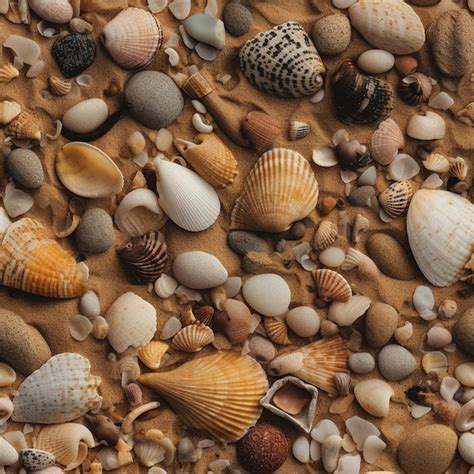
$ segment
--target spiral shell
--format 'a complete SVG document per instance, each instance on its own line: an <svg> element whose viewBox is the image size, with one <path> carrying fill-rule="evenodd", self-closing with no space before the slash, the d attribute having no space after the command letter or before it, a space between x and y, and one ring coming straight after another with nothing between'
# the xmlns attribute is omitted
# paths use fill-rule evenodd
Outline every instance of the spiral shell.
<svg viewBox="0 0 474 474"><path fill-rule="evenodd" d="M414 192L413 185L408 181L402 181L393 183L380 194L379 201L385 211L390 217L396 218L405 214L408 209L409 204Z"/></svg>
<svg viewBox="0 0 474 474"><path fill-rule="evenodd" d="M184 352L192 353L200 351L205 346L213 342L214 338L214 333L210 327L203 324L192 324L181 329L173 338L171 343L171 347L176 350L180 350Z"/></svg>
<svg viewBox="0 0 474 474"><path fill-rule="evenodd" d="M279 318L269 317L264 317L264 327L267 334L270 339L275 343L281 345L287 345L292 344L288 337L288 327L284 320Z"/></svg>
<svg viewBox="0 0 474 474"><path fill-rule="evenodd" d="M352 295L352 291L350 286L346 279L340 274L332 270L326 269L313 271L313 276L320 298L324 301L335 301L348 302Z"/></svg>
<svg viewBox="0 0 474 474"><path fill-rule="evenodd" d="M38 125L39 121L35 116L28 112L24 111L8 124L5 129L5 134L14 138L23 139L30 139L39 141L41 138L41 131Z"/></svg>
<svg viewBox="0 0 474 474"><path fill-rule="evenodd" d="M422 102L427 100L431 95L433 87L429 78L422 73L416 72L401 79L399 86L399 94L403 101L410 105L417 105Z"/></svg>

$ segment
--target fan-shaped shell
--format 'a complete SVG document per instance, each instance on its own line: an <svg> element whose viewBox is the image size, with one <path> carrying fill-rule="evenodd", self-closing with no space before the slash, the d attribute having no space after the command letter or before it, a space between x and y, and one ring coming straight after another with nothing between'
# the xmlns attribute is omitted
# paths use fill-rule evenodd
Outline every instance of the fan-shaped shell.
<svg viewBox="0 0 474 474"><path fill-rule="evenodd" d="M240 68L249 81L259 89L272 94L285 97L298 97L314 95L323 85L323 75L326 69L313 43L299 23L293 21L289 21L266 31L262 31L246 42L240 52Z"/></svg>
<svg viewBox="0 0 474 474"><path fill-rule="evenodd" d="M393 183L382 192L379 197L379 201L385 211L390 217L396 218L405 214L408 208L408 206L413 195L414 191L412 184L408 181L402 181Z"/></svg>
<svg viewBox="0 0 474 474"><path fill-rule="evenodd" d="M88 453L88 448L95 447L95 442L92 434L88 428L81 424L75 423L66 423L62 424L48 426L42 429L36 438L34 444L35 448L43 450L53 454L58 462L65 466L65 471L72 470L81 465L86 458Z"/></svg>
<svg viewBox="0 0 474 474"><path fill-rule="evenodd" d="M424 74L416 72L403 78L402 79L399 84L399 93L401 98L407 103L411 105L417 105L423 101L426 101L431 95L433 87L429 78Z"/></svg>
<svg viewBox="0 0 474 474"><path fill-rule="evenodd" d="M247 115L242 124L242 130L247 139L248 139L257 150L263 152L274 147L277 139L282 134L282 126L278 119L264 112L258 111L250 111Z"/></svg>
<svg viewBox="0 0 474 474"><path fill-rule="evenodd" d="M209 228L217 220L220 210L220 202L214 188L193 171L189 169L172 162L164 160L159 157L154 160L154 166L157 173L157 179L156 184L159 197L159 204L174 223L186 230L196 232Z"/></svg>
<svg viewBox="0 0 474 474"><path fill-rule="evenodd" d="M312 212L316 205L319 192L318 183L307 160L298 153L294 151L282 148L276 148L265 153L261 156L247 177L241 194L237 200L231 216L231 229L241 229L274 232L281 232L287 230L293 222L300 220L306 217Z"/></svg>
<svg viewBox="0 0 474 474"><path fill-rule="evenodd" d="M450 167L450 163L447 158L443 155L439 153L432 153L422 162L424 167L429 170L438 173L445 173L449 171Z"/></svg>
<svg viewBox="0 0 474 474"><path fill-rule="evenodd" d="M405 144L404 136L400 129L394 120L388 118L379 124L378 128L372 135L369 146L372 158L379 163L383 165L388 165L395 157L400 149L404 148Z"/></svg>
<svg viewBox="0 0 474 474"><path fill-rule="evenodd" d="M237 163L231 151L219 138L216 134L199 134L194 139L194 143L181 139L177 139L174 143L176 147L196 172L210 184L215 187L220 187L224 188L232 183L238 173L237 168Z"/></svg>
<svg viewBox="0 0 474 474"><path fill-rule="evenodd" d="M55 95L60 96L66 95L71 91L72 87L71 82L66 80L61 79L56 76L53 75L49 77L49 84L51 92Z"/></svg>
<svg viewBox="0 0 474 474"><path fill-rule="evenodd" d="M10 63L6 64L0 68L0 83L7 83L19 76L19 70Z"/></svg>
<svg viewBox="0 0 474 474"><path fill-rule="evenodd" d="M461 196L447 191L422 189L415 193L410 205L407 218L407 229L410 247L417 263L426 278L435 286L445 287L456 283L461 277L464 267L471 257L474 243L474 205Z"/></svg>
<svg viewBox="0 0 474 474"><path fill-rule="evenodd" d="M23 290L27 292L49 297L66 298L81 296L86 290L87 277L81 271L73 256L68 253L55 241L49 238L49 234L46 228L39 222L29 218L24 218L15 222L9 227L0 244L0 278L3 285Z"/></svg>
<svg viewBox="0 0 474 474"><path fill-rule="evenodd" d="M38 118L29 112L23 111L5 127L5 134L14 138L23 139L29 139L39 141L41 138L41 131L38 124L40 123Z"/></svg>
<svg viewBox="0 0 474 474"><path fill-rule="evenodd" d="M325 301L337 301L348 302L352 294L351 287L345 278L340 274L332 270L326 269L321 269L313 272L313 278L314 278L318 293L321 299Z"/></svg>
<svg viewBox="0 0 474 474"><path fill-rule="evenodd" d="M172 339L171 346L173 349L185 352L192 353L200 351L203 347L213 342L214 338L214 334L211 328L203 324L192 324L181 329Z"/></svg>
<svg viewBox="0 0 474 474"><path fill-rule="evenodd" d="M274 343L282 345L287 345L292 343L288 337L288 327L285 321L282 319L274 317L264 317L264 327L266 332L268 336Z"/></svg>
<svg viewBox="0 0 474 474"><path fill-rule="evenodd" d="M146 365L149 369L158 369L160 366L161 360L163 356L167 351L169 347L169 345L163 341L159 341L151 340L147 345L140 349L138 353L138 357L142 363Z"/></svg>
<svg viewBox="0 0 474 474"><path fill-rule="evenodd" d="M268 381L265 373L261 367L254 359L232 352L225 352L212 355L185 363L176 369L168 372L141 375L139 381L165 397L179 415L183 422L213 439L225 442L239 439L255 424L261 413L259 402L268 389Z"/></svg>
<svg viewBox="0 0 474 474"><path fill-rule="evenodd" d="M336 225L331 221L325 220L320 223L318 228L315 233L313 245L316 250L323 250L329 247L334 243L336 239L338 234L338 230Z"/></svg>
<svg viewBox="0 0 474 474"><path fill-rule="evenodd" d="M18 390L18 394L14 399L14 413L12 419L17 422L36 423L62 423L76 419L88 411L98 407L103 399L97 394L97 389L101 382L101 378L90 374L91 365L88 359L76 353L62 353L52 357L42 366L26 378Z"/></svg>
<svg viewBox="0 0 474 474"><path fill-rule="evenodd" d="M449 173L453 176L460 180L464 180L467 178L468 170L468 166L466 161L464 158L458 156L458 157L454 158L449 161L450 164L449 169Z"/></svg>
<svg viewBox="0 0 474 474"><path fill-rule="evenodd" d="M112 160L100 149L87 143L81 142L72 142L63 146L62 150L58 155L56 159L56 172L63 185L70 191L79 196L90 198L96 198L110 196L117 194L122 190L124 182L123 176L120 170Z"/></svg>
<svg viewBox="0 0 474 474"><path fill-rule="evenodd" d="M106 48L114 60L123 67L132 69L143 67L150 63L158 50L161 47L163 39L163 32L160 24L155 17L149 12L140 8L126 8L113 18L104 28L102 34L102 39Z"/></svg>
<svg viewBox="0 0 474 474"><path fill-rule="evenodd" d="M0 124L7 125L21 113L21 105L16 102L10 101L2 101L0 104Z"/></svg>

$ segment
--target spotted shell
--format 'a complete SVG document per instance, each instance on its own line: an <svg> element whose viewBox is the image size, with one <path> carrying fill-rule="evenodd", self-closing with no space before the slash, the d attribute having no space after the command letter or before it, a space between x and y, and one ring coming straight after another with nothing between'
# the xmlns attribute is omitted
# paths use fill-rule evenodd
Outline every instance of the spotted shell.
<svg viewBox="0 0 474 474"><path fill-rule="evenodd" d="M399 182L394 182L380 194L379 201L386 213L391 217L396 218L402 216L407 212L410 201L414 193L413 185L408 181L401 181Z"/></svg>
<svg viewBox="0 0 474 474"><path fill-rule="evenodd" d="M313 276L320 298L324 301L335 301L348 302L352 295L352 291L350 286L346 279L340 274L332 270L326 269L321 269L313 272Z"/></svg>
<svg viewBox="0 0 474 474"><path fill-rule="evenodd" d="M173 349L180 350L184 352L192 353L200 351L205 346L213 342L214 338L214 334L211 328L203 324L192 324L181 329L172 339L171 346Z"/></svg>

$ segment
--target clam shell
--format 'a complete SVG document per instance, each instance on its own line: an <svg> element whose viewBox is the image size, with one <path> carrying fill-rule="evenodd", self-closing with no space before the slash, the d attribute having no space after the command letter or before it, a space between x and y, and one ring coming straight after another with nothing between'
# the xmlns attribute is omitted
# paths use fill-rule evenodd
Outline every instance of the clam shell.
<svg viewBox="0 0 474 474"><path fill-rule="evenodd" d="M372 45L376 47L390 52L394 54L409 54L421 49L425 41L425 32L424 27L420 19L411 6L400 0L360 0L349 8L349 16L353 27L357 29L362 36Z"/></svg>
<svg viewBox="0 0 474 474"><path fill-rule="evenodd" d="M338 234L338 230L336 225L331 221L323 220L319 225L314 237L313 246L316 250L323 250L329 247L334 243L336 239Z"/></svg>
<svg viewBox="0 0 474 474"><path fill-rule="evenodd" d="M70 81L64 80L61 79L53 75L49 77L48 82L49 80L49 86L52 93L57 96L61 96L69 94L72 88Z"/></svg>
<svg viewBox="0 0 474 474"><path fill-rule="evenodd" d="M443 138L445 134L445 122L443 118L434 112L426 111L425 115L419 115L417 114L411 117L408 123L406 132L409 137L421 140L434 140Z"/></svg>
<svg viewBox="0 0 474 474"><path fill-rule="evenodd" d="M317 165L323 167L330 167L335 166L338 162L334 149L328 146L322 146L313 150L312 155L312 161Z"/></svg>
<svg viewBox="0 0 474 474"><path fill-rule="evenodd" d="M330 306L328 313L328 319L333 322L334 322L339 326L350 326L366 312L370 306L371 301L368 297L360 295L353 295L347 302L333 301Z"/></svg>
<svg viewBox="0 0 474 474"><path fill-rule="evenodd" d="M144 9L138 8L126 8L117 15L104 27L101 37L106 48L114 60L122 67L132 69L144 67L151 62L156 53L161 47L163 40L163 32L160 24L154 15Z"/></svg>
<svg viewBox="0 0 474 474"><path fill-rule="evenodd" d="M171 343L171 347L176 350L191 353L197 352L203 349L207 345L213 342L214 338L214 334L211 328L203 324L191 324L193 325L186 326L177 333L173 338Z"/></svg>
<svg viewBox="0 0 474 474"><path fill-rule="evenodd" d="M372 135L369 146L372 158L379 163L383 165L388 165L395 157L400 149L402 149L405 145L405 141L404 136L397 124L390 117L379 124L378 128Z"/></svg>
<svg viewBox="0 0 474 474"><path fill-rule="evenodd" d="M86 284L87 276L84 275L72 255L67 252L55 241L50 238L47 229L39 222L26 217L15 222L9 227L0 244L0 278L3 285L23 290L27 292L44 296L60 298L70 298L80 296L86 291Z"/></svg>
<svg viewBox="0 0 474 474"><path fill-rule="evenodd" d="M263 152L274 147L277 139L282 133L282 126L278 119L269 115L264 112L256 111L250 111L247 115L242 124L242 131L245 136L259 152Z"/></svg>
<svg viewBox="0 0 474 474"><path fill-rule="evenodd" d="M217 135L213 134L199 134L194 139L195 143L180 139L173 141L176 147L196 172L210 184L215 187L220 187L224 188L233 183L234 180L238 173L237 168L237 163L230 149L221 141Z"/></svg>
<svg viewBox="0 0 474 474"><path fill-rule="evenodd" d="M5 134L13 138L22 139L30 139L38 141L41 139L41 131L38 125L39 121L35 116L28 112L22 112L5 127Z"/></svg>
<svg viewBox="0 0 474 474"><path fill-rule="evenodd" d="M111 196L120 193L123 187L124 181L123 176L120 170L112 160L100 149L87 143L81 142L72 142L63 146L62 151L58 154L55 165L58 176L64 186L70 191L79 196L90 198L97 198Z"/></svg>
<svg viewBox="0 0 474 474"><path fill-rule="evenodd" d="M46 2L43 0L28 0L30 8L41 18L51 23L60 24L68 23L73 18L73 9L68 0L49 0Z"/></svg>
<svg viewBox="0 0 474 474"><path fill-rule="evenodd" d="M6 421L10 418L12 414L14 409L13 404L9 397L4 395L3 395L1 396L0 397L0 426L4 425ZM16 374L15 377L16 379Z"/></svg>
<svg viewBox="0 0 474 474"><path fill-rule="evenodd" d="M157 157L154 162L154 166L157 173L157 180L156 184L159 197L159 204L174 223L185 230L196 232L204 230L212 226L219 216L220 208L219 199L214 189L196 173L191 170L172 162Z"/></svg>
<svg viewBox="0 0 474 474"><path fill-rule="evenodd" d="M151 340L147 345L140 349L138 353L138 357L142 363L146 365L149 369L158 369L160 366L161 360L163 356L167 351L170 345L162 341L157 341Z"/></svg>
<svg viewBox="0 0 474 474"><path fill-rule="evenodd" d="M285 345L292 344L288 337L288 327L284 320L279 318L273 317L264 317L264 327L267 334L270 339L275 343L281 345Z"/></svg>
<svg viewBox="0 0 474 474"><path fill-rule="evenodd" d="M232 344L241 344L245 342L250 335L252 323L252 316L246 304L240 301L232 299L226 299L222 304L222 309L226 314L226 318L223 323L223 327L227 336Z"/></svg>
<svg viewBox="0 0 474 474"><path fill-rule="evenodd" d="M16 373L13 368L6 364L0 362L0 387L2 387L10 385L14 383L16 379ZM2 424L1 420L0 422L0 426Z"/></svg>
<svg viewBox="0 0 474 474"><path fill-rule="evenodd" d="M448 371L448 360L446 356L443 352L439 351L432 351L434 352L429 352L423 356L422 361L422 366L424 371L428 374L432 372L439 372L443 373Z"/></svg>
<svg viewBox="0 0 474 474"><path fill-rule="evenodd" d="M101 382L101 378L90 374L91 367L89 360L77 353L62 353L52 357L42 366L26 378L19 388L18 393L13 400L14 408L13 420L17 422L50 424L67 422L78 418L88 411L101 405L102 399L97 393L97 389Z"/></svg>
<svg viewBox="0 0 474 474"><path fill-rule="evenodd" d="M383 191L379 196L379 201L384 210L391 217L396 218L405 214L407 210L414 191L413 187L410 181L399 181L392 184Z"/></svg>
<svg viewBox="0 0 474 474"><path fill-rule="evenodd" d="M268 383L266 375L259 364L250 357L231 352L223 352L188 362L169 372L142 375L138 380L160 394L169 402L185 424L194 428L213 439L221 441L234 441L242 437L257 421L261 412L259 402L268 389Z"/></svg>
<svg viewBox="0 0 474 474"><path fill-rule="evenodd" d="M429 170L438 173L445 173L449 171L450 167L450 163L447 158L443 155L439 153L432 153L422 162L424 167Z"/></svg>
<svg viewBox="0 0 474 474"><path fill-rule="evenodd" d="M273 232L281 232L287 230L293 222L301 220L306 217L315 208L319 192L318 183L308 162L297 152L282 148L276 148L265 153L261 156L247 177L241 194L237 200L231 216L231 229L240 229Z"/></svg>
<svg viewBox="0 0 474 474"><path fill-rule="evenodd" d="M266 31L262 31L246 42L240 51L240 67L246 78L259 89L274 95L285 97L300 97L313 95L323 87L323 75L326 69L313 43L302 27L297 22L289 21ZM288 64L298 64L298 67L288 67Z"/></svg>
<svg viewBox="0 0 474 474"><path fill-rule="evenodd" d="M464 267L471 257L474 240L474 205L461 196L447 191L422 189L416 192L409 207L407 219L407 230L410 247L417 263L424 275L433 285L443 287L451 285L457 282L463 274Z"/></svg>
<svg viewBox="0 0 474 474"><path fill-rule="evenodd" d="M7 83L19 76L19 72L17 68L16 68L10 63L6 64L0 68L0 83Z"/></svg>
<svg viewBox="0 0 474 474"><path fill-rule="evenodd" d="M401 153L396 155L394 159L390 164L388 168L390 179L397 181L406 181L414 177L419 173L420 169L418 162L409 155Z"/></svg>
<svg viewBox="0 0 474 474"><path fill-rule="evenodd" d="M11 101L2 101L0 104L0 123L4 125L8 124L18 116L21 112L21 105L15 102Z"/></svg>
<svg viewBox="0 0 474 474"><path fill-rule="evenodd" d="M313 276L319 296L324 301L335 301L348 302L352 295L352 291L350 286L346 279L340 274L332 270L326 269L312 271Z"/></svg>
<svg viewBox="0 0 474 474"><path fill-rule="evenodd" d="M4 438L0 436L0 461L2 469L6 466L13 465L18 461L19 457L17 452L15 448Z"/></svg>
<svg viewBox="0 0 474 474"><path fill-rule="evenodd" d="M417 105L422 102L427 100L431 95L433 87L431 81L426 75L417 72L404 77L399 84L399 96L408 104L413 105Z"/></svg>
<svg viewBox="0 0 474 474"><path fill-rule="evenodd" d="M311 126L307 123L298 121L292 121L290 125L290 130L289 134L290 138L291 141L295 141L301 139L305 137L309 134L311 130Z"/></svg>
<svg viewBox="0 0 474 474"><path fill-rule="evenodd" d="M449 160L449 174L457 178L462 181L466 179L469 169L467 163L465 159L461 157L457 157Z"/></svg>

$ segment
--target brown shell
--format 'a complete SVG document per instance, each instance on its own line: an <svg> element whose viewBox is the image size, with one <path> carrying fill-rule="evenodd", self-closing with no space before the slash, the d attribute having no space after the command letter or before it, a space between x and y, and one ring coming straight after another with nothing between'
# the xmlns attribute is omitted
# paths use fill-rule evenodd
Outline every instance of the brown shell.
<svg viewBox="0 0 474 474"><path fill-rule="evenodd" d="M28 112L23 112L9 123L5 129L5 134L14 138L40 140L41 138L41 131L38 125L39 121L34 115Z"/></svg>
<svg viewBox="0 0 474 474"><path fill-rule="evenodd" d="M412 56L408 55L404 55L395 57L395 67L398 73L403 77L416 72L418 66L418 62L416 58Z"/></svg>
<svg viewBox="0 0 474 474"><path fill-rule="evenodd" d="M203 324L192 324L181 329L172 339L171 346L173 349L185 352L192 353L200 351L203 347L213 342L214 338L214 334L211 328Z"/></svg>
<svg viewBox="0 0 474 474"><path fill-rule="evenodd" d="M316 250L323 250L327 248L332 245L335 241L338 234L338 230L336 224L331 221L327 220L323 220L320 224L314 235L313 246Z"/></svg>
<svg viewBox="0 0 474 474"><path fill-rule="evenodd" d="M71 82L66 80L63 80L54 75L49 77L49 86L52 93L57 96L61 96L66 95L71 91L72 87Z"/></svg>
<svg viewBox="0 0 474 474"><path fill-rule="evenodd" d="M201 307L197 307L193 308L193 313L196 319L200 322L208 326L210 326L215 312L213 307L211 306L199 306Z"/></svg>
<svg viewBox="0 0 474 474"><path fill-rule="evenodd" d="M282 132L282 126L278 119L269 115L264 112L256 111L250 111L247 115L242 124L242 131L245 136L259 152L266 151L274 147L278 138Z"/></svg>
<svg viewBox="0 0 474 474"><path fill-rule="evenodd" d="M160 366L161 360L163 356L168 350L169 346L166 342L162 341L158 341L152 340L145 346L138 351L138 357L142 363L151 369L158 369Z"/></svg>
<svg viewBox="0 0 474 474"><path fill-rule="evenodd" d="M321 269L313 272L313 276L320 298L324 301L335 301L348 302L352 295L352 291L350 286L346 279L341 274L329 269Z"/></svg>
<svg viewBox="0 0 474 474"><path fill-rule="evenodd" d="M288 345L292 343L288 337L288 329L287 325L284 320L278 318L270 317L264 317L264 327L269 338L275 343L281 345Z"/></svg>
<svg viewBox="0 0 474 474"><path fill-rule="evenodd" d="M379 201L386 213L391 217L396 218L402 216L407 212L409 204L414 193L413 185L408 181L403 181L399 182L394 182L381 193L379 197Z"/></svg>
<svg viewBox="0 0 474 474"><path fill-rule="evenodd" d="M403 77L399 84L399 94L403 101L410 105L417 105L422 102L428 100L432 92L432 85L429 78L421 73L417 72Z"/></svg>
<svg viewBox="0 0 474 474"><path fill-rule="evenodd" d="M468 166L466 160L463 158L458 156L458 157L451 159L449 169L449 174L457 178L462 181L467 178L468 170Z"/></svg>

